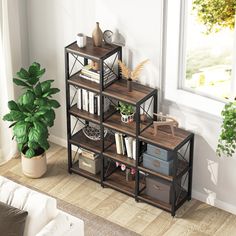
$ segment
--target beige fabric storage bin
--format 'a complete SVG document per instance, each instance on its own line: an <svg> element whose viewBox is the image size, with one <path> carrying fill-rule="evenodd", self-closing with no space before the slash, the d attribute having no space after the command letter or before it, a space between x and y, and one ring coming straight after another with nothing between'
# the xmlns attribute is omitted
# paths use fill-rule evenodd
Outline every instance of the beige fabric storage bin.
<svg viewBox="0 0 236 236"><path fill-rule="evenodd" d="M94 160L88 158L81 155L79 157L79 168L81 168L81 169L93 174L98 174L101 170L101 161L99 157Z"/></svg>

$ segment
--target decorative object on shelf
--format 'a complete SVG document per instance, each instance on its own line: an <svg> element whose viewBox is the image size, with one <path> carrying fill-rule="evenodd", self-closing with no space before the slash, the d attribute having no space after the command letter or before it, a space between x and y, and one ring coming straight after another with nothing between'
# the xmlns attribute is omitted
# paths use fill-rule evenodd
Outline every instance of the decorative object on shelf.
<svg viewBox="0 0 236 236"><path fill-rule="evenodd" d="M82 33L78 33L77 36L77 44L79 48L87 47L86 46L86 39L87 39L86 35L85 35Z"/></svg>
<svg viewBox="0 0 236 236"><path fill-rule="evenodd" d="M146 114L142 114L140 115L140 119L142 122L146 122L147 120L147 115Z"/></svg>
<svg viewBox="0 0 236 236"><path fill-rule="evenodd" d="M121 72L124 78L127 79L127 84L128 92L132 92L132 82L137 80L141 73L144 67L144 66L149 60L147 59L138 64L132 72L124 63L119 60L118 61L119 66L121 70Z"/></svg>
<svg viewBox="0 0 236 236"><path fill-rule="evenodd" d="M120 46L125 46L125 39L120 33L118 29L115 29L113 34L112 37L112 43Z"/></svg>
<svg viewBox="0 0 236 236"><path fill-rule="evenodd" d="M51 99L52 95L61 91L57 88L51 88L53 80L48 80L41 82L38 80L45 74L45 69L42 69L39 63L34 62L27 71L22 67L17 74L18 78L14 78L13 81L17 86L21 86L25 90L16 102L12 100L8 102L8 106L11 111L3 117L3 120L13 122L9 127L13 127L13 136L18 144L18 148L22 155L22 170L25 175L32 178L38 178L45 174L47 169L45 152L49 147L48 139L49 135L48 128L54 126L55 114L54 109L60 107L59 102L53 99Z"/></svg>
<svg viewBox="0 0 236 236"><path fill-rule="evenodd" d="M124 171L125 171L125 178L127 182L130 181L134 181L135 177L136 170L134 169L136 168L130 167L129 169L126 165L119 162L116 162L116 167L119 167L120 165L121 170Z"/></svg>
<svg viewBox="0 0 236 236"><path fill-rule="evenodd" d="M115 108L120 111L121 117L121 121L125 123L129 123L133 122L134 118L134 107L131 105L123 102L119 102L118 106Z"/></svg>
<svg viewBox="0 0 236 236"><path fill-rule="evenodd" d="M221 131L218 142L217 149L216 151L218 156L221 157L223 153L227 156L232 157L232 156L235 152L236 148L236 131L235 133L236 125L235 121L236 113L236 97L235 100L229 102L225 104L224 109L223 109L221 114L223 119L223 122L221 127Z"/></svg>
<svg viewBox="0 0 236 236"><path fill-rule="evenodd" d="M155 115L157 117L157 121L153 121L154 129L154 136L157 136L157 133L158 127L163 126L170 126L171 131L172 135L172 136L176 136L175 135L174 127L178 127L179 123L174 118L167 115L163 115L161 112L157 114L155 113L152 114Z"/></svg>
<svg viewBox="0 0 236 236"><path fill-rule="evenodd" d="M92 140L97 141L101 140L101 133L99 128L98 130L98 128L87 125L82 129L84 134L87 138L88 138ZM104 136L105 138L107 134L107 130L104 130Z"/></svg>
<svg viewBox="0 0 236 236"><path fill-rule="evenodd" d="M103 35L101 28L100 30L99 22L96 22L96 26L92 34L92 38L93 40L94 46L99 47L103 46L102 45Z"/></svg>
<svg viewBox="0 0 236 236"><path fill-rule="evenodd" d="M105 43L107 44L111 44L112 43L112 39L113 33L111 30L105 30L103 34L103 38Z"/></svg>
<svg viewBox="0 0 236 236"><path fill-rule="evenodd" d="M99 67L100 69L99 64L100 63L93 61L92 60L91 65L92 69L96 72L98 71L99 73Z"/></svg>

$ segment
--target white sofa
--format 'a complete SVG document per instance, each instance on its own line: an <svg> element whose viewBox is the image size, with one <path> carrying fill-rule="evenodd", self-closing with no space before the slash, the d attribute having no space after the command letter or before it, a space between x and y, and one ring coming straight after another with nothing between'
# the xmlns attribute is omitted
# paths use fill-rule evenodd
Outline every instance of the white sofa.
<svg viewBox="0 0 236 236"><path fill-rule="evenodd" d="M32 190L16 183L4 177L0 176L0 201L10 205L14 207L28 212L28 214L25 225L24 236L84 236L84 222L81 220L75 217L57 209L57 204L56 199L53 198Z"/></svg>

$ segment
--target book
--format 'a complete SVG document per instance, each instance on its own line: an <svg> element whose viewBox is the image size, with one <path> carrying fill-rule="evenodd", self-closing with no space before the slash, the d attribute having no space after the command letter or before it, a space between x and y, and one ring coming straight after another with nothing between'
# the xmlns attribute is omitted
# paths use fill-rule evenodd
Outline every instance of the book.
<svg viewBox="0 0 236 236"><path fill-rule="evenodd" d="M89 159L94 160L97 158L98 158L99 155L95 153L85 149L81 148L80 149L79 151L81 155Z"/></svg>
<svg viewBox="0 0 236 236"><path fill-rule="evenodd" d="M84 89L82 89L82 91L83 99L82 97L83 104L82 108L83 106L83 110L88 111L89 110L88 107L88 103L89 105L88 100L88 91Z"/></svg>
<svg viewBox="0 0 236 236"><path fill-rule="evenodd" d="M127 152L127 156L130 158L132 158L132 139L134 138L130 137L125 137L125 143Z"/></svg>
<svg viewBox="0 0 236 236"><path fill-rule="evenodd" d="M82 109L82 89L79 88L77 92L77 97L78 95L77 102L77 107L78 109Z"/></svg>
<svg viewBox="0 0 236 236"><path fill-rule="evenodd" d="M94 101L95 93L94 92L90 92L89 90L89 113L94 114Z"/></svg>
<svg viewBox="0 0 236 236"><path fill-rule="evenodd" d="M95 94L94 99L94 114L98 114L98 98Z"/></svg>
<svg viewBox="0 0 236 236"><path fill-rule="evenodd" d="M120 134L121 144L122 150L122 154L125 155L126 153L126 149L125 144L124 135L122 134Z"/></svg>
<svg viewBox="0 0 236 236"><path fill-rule="evenodd" d="M96 95L97 99L97 115L100 116L100 95Z"/></svg>
<svg viewBox="0 0 236 236"><path fill-rule="evenodd" d="M122 154L121 140L120 137L119 133L116 132L115 134L115 138L116 148L117 154Z"/></svg>
<svg viewBox="0 0 236 236"><path fill-rule="evenodd" d="M132 142L132 157L135 161L136 159L136 139L133 139Z"/></svg>

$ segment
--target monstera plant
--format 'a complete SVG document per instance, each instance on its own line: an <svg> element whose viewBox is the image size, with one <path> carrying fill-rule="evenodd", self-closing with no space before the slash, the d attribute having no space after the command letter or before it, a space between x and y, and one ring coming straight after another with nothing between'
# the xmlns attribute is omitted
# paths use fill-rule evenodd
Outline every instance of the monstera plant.
<svg viewBox="0 0 236 236"><path fill-rule="evenodd" d="M13 128L13 137L17 142L19 151L22 153L22 166L24 174L31 177L41 177L46 171L46 157L45 152L49 147L48 139L49 135L48 128L54 126L55 114L54 109L60 107L59 102L51 98L52 96L60 91L58 88L53 88L52 86L53 80L40 81L40 79L45 73L45 68L42 69L39 63L34 62L29 68L28 70L21 68L17 75L18 78L14 78L13 81L16 85L22 88L23 92L16 102L12 100L8 102L9 113L4 116L3 120L12 122L12 124L8 127ZM40 160L44 167L39 165Z"/></svg>

